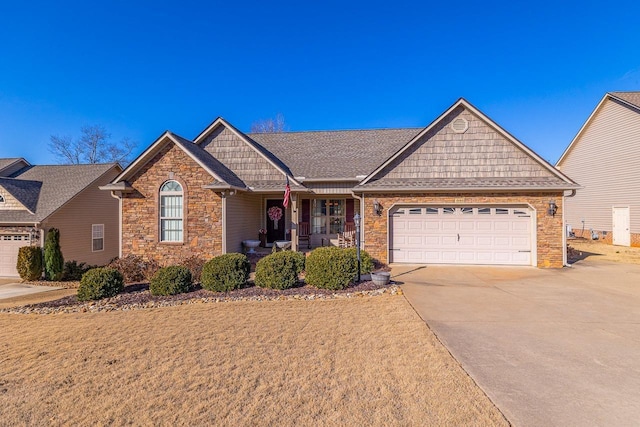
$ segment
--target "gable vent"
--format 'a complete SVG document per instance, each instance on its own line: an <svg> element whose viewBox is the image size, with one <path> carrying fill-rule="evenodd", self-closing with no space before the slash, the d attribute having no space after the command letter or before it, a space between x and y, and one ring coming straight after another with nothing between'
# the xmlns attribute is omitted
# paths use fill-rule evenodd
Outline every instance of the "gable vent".
<svg viewBox="0 0 640 427"><path fill-rule="evenodd" d="M453 131L457 133L462 133L466 132L469 126L467 120L463 118L459 117L457 118L451 122L450 126Z"/></svg>

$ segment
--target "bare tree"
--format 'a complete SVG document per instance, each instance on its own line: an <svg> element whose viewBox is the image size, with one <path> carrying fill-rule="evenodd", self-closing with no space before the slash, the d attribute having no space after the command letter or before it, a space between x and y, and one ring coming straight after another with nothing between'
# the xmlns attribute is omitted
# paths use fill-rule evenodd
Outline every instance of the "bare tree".
<svg viewBox="0 0 640 427"><path fill-rule="evenodd" d="M263 119L252 123L251 128L251 133L270 133L283 132L288 130L288 126L286 124L285 119L283 114L278 113L275 118Z"/></svg>
<svg viewBox="0 0 640 427"><path fill-rule="evenodd" d="M81 129L81 136L75 140L70 136L60 136L54 135L50 136L49 151L56 156L60 164L103 163L117 162L125 165L129 161L136 144L128 138L124 138L118 143L110 142L111 134L107 132L103 126L97 125L83 126Z"/></svg>

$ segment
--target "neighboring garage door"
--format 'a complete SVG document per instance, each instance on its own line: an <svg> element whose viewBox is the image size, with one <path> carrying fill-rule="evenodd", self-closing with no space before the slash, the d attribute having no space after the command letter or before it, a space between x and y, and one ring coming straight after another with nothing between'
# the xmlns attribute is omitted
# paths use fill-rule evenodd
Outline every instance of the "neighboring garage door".
<svg viewBox="0 0 640 427"><path fill-rule="evenodd" d="M531 265L533 245L532 230L532 211L527 208L497 207L437 207L412 206L395 208L391 213L390 222L390 262L406 263L477 264L498 265Z"/></svg>
<svg viewBox="0 0 640 427"><path fill-rule="evenodd" d="M0 236L0 277L4 276L7 277L20 277L16 269L18 251L20 247L27 246L29 245L29 235L15 234L4 234Z"/></svg>

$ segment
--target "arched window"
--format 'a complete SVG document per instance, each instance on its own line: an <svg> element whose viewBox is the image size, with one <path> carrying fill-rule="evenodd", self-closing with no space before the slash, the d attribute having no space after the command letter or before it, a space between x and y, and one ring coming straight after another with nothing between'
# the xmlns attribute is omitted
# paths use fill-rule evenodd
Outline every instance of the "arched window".
<svg viewBox="0 0 640 427"><path fill-rule="evenodd" d="M167 242L183 242L183 191L182 186L177 182L172 180L164 183L160 189L160 241Z"/></svg>
<svg viewBox="0 0 640 427"><path fill-rule="evenodd" d="M4 203L5 201L4 197L0 194L0 203Z"/></svg>

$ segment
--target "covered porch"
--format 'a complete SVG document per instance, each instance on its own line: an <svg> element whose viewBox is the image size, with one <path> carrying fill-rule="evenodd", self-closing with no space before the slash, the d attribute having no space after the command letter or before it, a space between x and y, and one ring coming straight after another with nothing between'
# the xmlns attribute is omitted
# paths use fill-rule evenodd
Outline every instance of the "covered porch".
<svg viewBox="0 0 640 427"><path fill-rule="evenodd" d="M242 252L247 249L243 243L248 240L260 241L260 248L266 248L269 252L276 241L291 241L290 250L305 252L317 247L328 246L355 246L355 225L352 219L357 212L362 216L360 200L349 194L314 194L308 191L302 192L292 191L288 206L284 207L283 192L273 193L241 193L225 196L224 234L223 239L226 244L223 252ZM257 249L258 252L265 252L261 249Z"/></svg>

